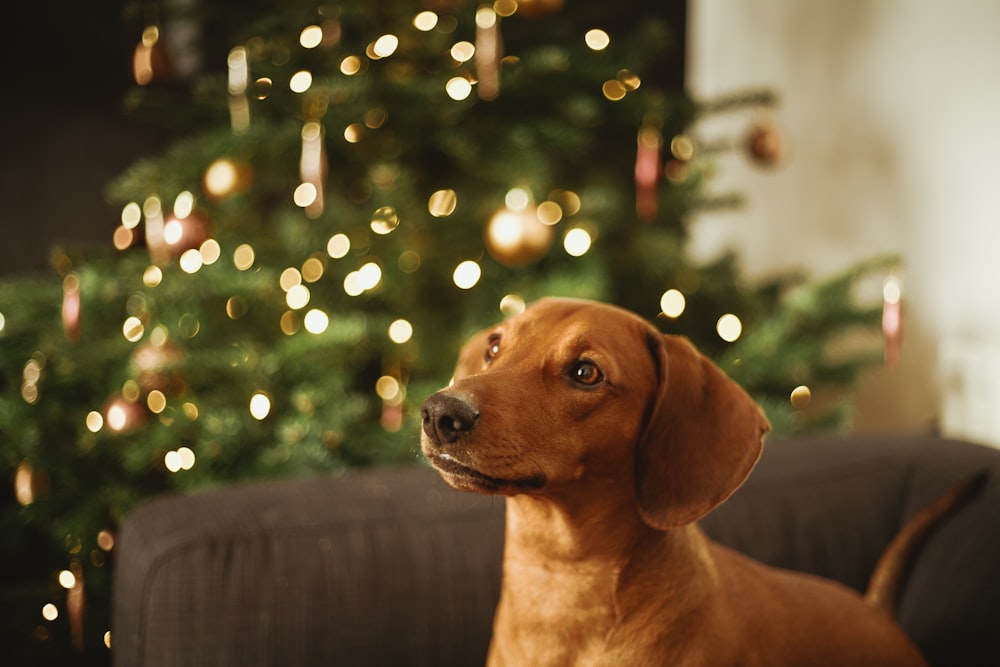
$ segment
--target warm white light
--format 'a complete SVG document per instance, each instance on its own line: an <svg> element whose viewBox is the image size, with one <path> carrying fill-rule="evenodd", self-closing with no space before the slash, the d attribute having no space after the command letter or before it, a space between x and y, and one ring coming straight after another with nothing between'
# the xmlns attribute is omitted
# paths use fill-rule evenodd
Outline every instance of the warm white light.
<svg viewBox="0 0 1000 667"><path fill-rule="evenodd" d="M155 287L161 283L163 275L161 269L155 265L151 265L143 272L143 283L148 287Z"/></svg>
<svg viewBox="0 0 1000 667"><path fill-rule="evenodd" d="M179 261L180 266L183 271L189 274L193 274L200 270L204 264L204 262L200 252L196 249L189 249L182 254Z"/></svg>
<svg viewBox="0 0 1000 667"><path fill-rule="evenodd" d="M472 91L472 85L469 80L463 77L452 77L446 84L446 91L449 97L456 101L460 101L468 98Z"/></svg>
<svg viewBox="0 0 1000 667"><path fill-rule="evenodd" d="M600 51L606 49L610 43L610 37L604 30L598 29L590 29L585 35L585 41L588 47L596 51Z"/></svg>
<svg viewBox="0 0 1000 667"><path fill-rule="evenodd" d="M484 29L489 29L494 27L497 22L497 14L492 7L485 6L481 6L476 13L475 19L477 27Z"/></svg>
<svg viewBox="0 0 1000 667"><path fill-rule="evenodd" d="M86 425L89 431L96 433L102 429L104 424L104 418L98 411L90 411L86 418Z"/></svg>
<svg viewBox="0 0 1000 667"><path fill-rule="evenodd" d="M531 203L531 196L529 192L522 188L513 188L506 193L505 198L505 204L507 208L516 211L522 211Z"/></svg>
<svg viewBox="0 0 1000 667"><path fill-rule="evenodd" d="M199 249L199 251L202 257L204 264L209 265L215 263L221 256L221 246L215 239L208 239L203 243Z"/></svg>
<svg viewBox="0 0 1000 667"><path fill-rule="evenodd" d="M122 209L121 220L123 226L129 229L133 229L141 222L142 210L138 203L134 202L130 202Z"/></svg>
<svg viewBox="0 0 1000 667"><path fill-rule="evenodd" d="M363 290L370 290L376 287L382 279L382 271L380 266L372 261L362 266L358 271L358 278Z"/></svg>
<svg viewBox="0 0 1000 667"><path fill-rule="evenodd" d="M718 320L717 327L718 334L725 342L734 342L739 338L742 332L742 324L740 320L736 315L730 314L725 314Z"/></svg>
<svg viewBox="0 0 1000 667"><path fill-rule="evenodd" d="M592 243L591 235L584 229L580 228L574 228L567 231L563 240L564 249L570 255L576 257L582 256L588 252Z"/></svg>
<svg viewBox="0 0 1000 667"><path fill-rule="evenodd" d="M313 79L312 74L306 70L300 70L291 77L289 84L291 90L296 93L304 93L311 87Z"/></svg>
<svg viewBox="0 0 1000 667"><path fill-rule="evenodd" d="M391 402L396 400L400 397L401 389L398 379L389 376L381 376L376 383L376 393L383 400Z"/></svg>
<svg viewBox="0 0 1000 667"><path fill-rule="evenodd" d="M44 605L42 609L42 615L45 620L49 621L53 621L58 618L59 614L57 607L53 603L49 603Z"/></svg>
<svg viewBox="0 0 1000 667"><path fill-rule="evenodd" d="M286 298L286 302L289 308L296 310L302 309L309 303L311 295L309 290L305 285L299 284L293 286L287 291Z"/></svg>
<svg viewBox="0 0 1000 667"><path fill-rule="evenodd" d="M343 258L350 250L350 240L345 234L339 233L332 236L329 240L327 246L327 252L330 257L336 259Z"/></svg>
<svg viewBox="0 0 1000 667"><path fill-rule="evenodd" d="M807 407L811 401L811 391L809 387L804 385L800 385L793 389L790 395L790 401L795 409L803 409Z"/></svg>
<svg viewBox="0 0 1000 667"><path fill-rule="evenodd" d="M352 271L345 276L343 285L345 293L351 296L358 296L364 292L365 290L361 283L358 271Z"/></svg>
<svg viewBox="0 0 1000 667"><path fill-rule="evenodd" d="M680 316L684 311L686 307L686 300L683 294L678 289L669 289L661 295L660 303L660 307L662 311L667 317L676 318Z"/></svg>
<svg viewBox="0 0 1000 667"><path fill-rule="evenodd" d="M148 407L152 413L159 414L163 412L166 407L166 397L161 390L152 390L148 395L146 401Z"/></svg>
<svg viewBox="0 0 1000 667"><path fill-rule="evenodd" d="M170 218L165 224L163 230L163 241L169 245L176 245L182 240L184 233L184 228L178 219Z"/></svg>
<svg viewBox="0 0 1000 667"><path fill-rule="evenodd" d="M173 450L166 453L164 457L164 464L168 471L172 473L180 472L182 466L181 463L181 458L178 452Z"/></svg>
<svg viewBox="0 0 1000 667"><path fill-rule="evenodd" d="M222 196L232 192L235 188L238 180L238 171L235 164L230 160L222 158L212 163L205 172L204 179L204 184L206 189L211 195Z"/></svg>
<svg viewBox="0 0 1000 667"><path fill-rule="evenodd" d="M263 420L269 415L271 408L271 399L265 392L257 392L251 396L249 407L251 416L258 420Z"/></svg>
<svg viewBox="0 0 1000 667"><path fill-rule="evenodd" d="M173 213L176 218L183 219L189 216L193 210L194 204L194 195L189 191L182 191L175 199L173 207Z"/></svg>
<svg viewBox="0 0 1000 667"><path fill-rule="evenodd" d="M453 272L453 280L455 285L462 289L470 289L478 283L481 277L482 271L480 265L476 262L471 260L467 260L460 263Z"/></svg>
<svg viewBox="0 0 1000 667"><path fill-rule="evenodd" d="M297 186L293 194L293 200L296 205L303 208L310 206L315 202L318 196L318 191L315 185L309 182L304 182Z"/></svg>
<svg viewBox="0 0 1000 667"><path fill-rule="evenodd" d="M397 49L399 42L398 37L392 34L386 34L378 38L374 43L372 47L373 53L380 58L384 58L393 54Z"/></svg>
<svg viewBox="0 0 1000 667"><path fill-rule="evenodd" d="M451 48L450 53L454 60L460 63L464 63L472 59L475 54L475 46L471 42L465 41L456 42Z"/></svg>
<svg viewBox="0 0 1000 667"><path fill-rule="evenodd" d="M194 452L189 447L181 447L176 451L180 459L180 467L185 470L189 470L194 466L196 459Z"/></svg>
<svg viewBox="0 0 1000 667"><path fill-rule="evenodd" d="M309 333L316 334L320 334L326 331L329 325L329 317L324 311L317 309L313 309L308 311L303 319L303 326Z"/></svg>
<svg viewBox="0 0 1000 667"><path fill-rule="evenodd" d="M77 583L76 577L70 570L62 570L58 576L58 583L65 589L72 589Z"/></svg>
<svg viewBox="0 0 1000 667"><path fill-rule="evenodd" d="M302 277L301 273L297 268L289 267L283 271L279 277L279 285L283 291L288 292L293 287L302 284Z"/></svg>
<svg viewBox="0 0 1000 667"><path fill-rule="evenodd" d="M388 333L390 340L398 344L405 343L411 339L413 332L413 328L410 322L404 319L397 319L389 326Z"/></svg>
<svg viewBox="0 0 1000 667"><path fill-rule="evenodd" d="M255 253L252 247L248 244L242 244L235 249L233 257L235 267L241 271L247 270L253 266L255 259Z"/></svg>
<svg viewBox="0 0 1000 667"><path fill-rule="evenodd" d="M422 11L415 16L413 20L413 24L419 31L427 32L434 29L438 23L438 15L432 11Z"/></svg>
<svg viewBox="0 0 1000 667"><path fill-rule="evenodd" d="M309 49L315 48L321 44L323 37L323 32L321 27L317 25L310 25L303 29L300 34L299 41L300 45L304 48Z"/></svg>
<svg viewBox="0 0 1000 667"><path fill-rule="evenodd" d="M107 411L107 423L112 430L117 431L124 429L127 423L127 414L123 407L117 403L109 407Z"/></svg>
<svg viewBox="0 0 1000 667"><path fill-rule="evenodd" d="M131 342L135 342L141 339L144 333L144 326L141 320L134 316L130 316L125 321L122 329L124 337Z"/></svg>
<svg viewBox="0 0 1000 667"><path fill-rule="evenodd" d="M518 315L524 312L526 308L526 303L522 298L516 295L508 294L501 299L500 305L500 309L503 314L508 317Z"/></svg>
<svg viewBox="0 0 1000 667"><path fill-rule="evenodd" d="M361 70L362 60L357 56L351 55L346 57L341 61L340 68L341 73L350 76L357 74Z"/></svg>

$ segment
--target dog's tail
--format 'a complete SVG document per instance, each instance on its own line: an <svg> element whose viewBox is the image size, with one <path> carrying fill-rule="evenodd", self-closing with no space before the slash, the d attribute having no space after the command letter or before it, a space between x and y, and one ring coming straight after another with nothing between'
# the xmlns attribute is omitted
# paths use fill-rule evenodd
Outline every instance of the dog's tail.
<svg viewBox="0 0 1000 667"><path fill-rule="evenodd" d="M966 504L980 492L989 477L988 470L981 470L954 485L908 520L886 548L876 565L865 594L865 601L895 617L896 606L902 585L918 551L937 527Z"/></svg>

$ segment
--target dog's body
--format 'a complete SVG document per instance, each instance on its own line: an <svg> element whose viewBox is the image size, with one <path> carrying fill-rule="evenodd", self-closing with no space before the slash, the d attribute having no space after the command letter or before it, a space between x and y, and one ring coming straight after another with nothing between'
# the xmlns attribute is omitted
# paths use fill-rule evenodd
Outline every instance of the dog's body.
<svg viewBox="0 0 1000 667"><path fill-rule="evenodd" d="M769 423L747 394L682 339L663 335L640 317L611 306L571 300L545 300L495 328L476 335L462 350L453 385L424 402L422 450L450 485L466 490L508 495L502 594L495 618L489 665L735 665L856 666L925 665L920 655L888 615L839 584L765 566L708 540L695 521L727 498L742 483L758 459Z"/></svg>

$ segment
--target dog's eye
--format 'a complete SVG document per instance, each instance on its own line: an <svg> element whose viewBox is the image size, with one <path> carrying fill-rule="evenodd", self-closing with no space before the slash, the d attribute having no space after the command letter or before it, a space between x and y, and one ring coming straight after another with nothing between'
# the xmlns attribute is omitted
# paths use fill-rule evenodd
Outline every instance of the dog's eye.
<svg viewBox="0 0 1000 667"><path fill-rule="evenodd" d="M501 338L499 334L494 334L489 337L487 346L484 357L487 363L491 361L496 357L500 350L500 342Z"/></svg>
<svg viewBox="0 0 1000 667"><path fill-rule="evenodd" d="M589 386L593 386L603 381L604 377L603 373L595 363L585 360L579 360L570 369L570 376L572 380L578 384Z"/></svg>

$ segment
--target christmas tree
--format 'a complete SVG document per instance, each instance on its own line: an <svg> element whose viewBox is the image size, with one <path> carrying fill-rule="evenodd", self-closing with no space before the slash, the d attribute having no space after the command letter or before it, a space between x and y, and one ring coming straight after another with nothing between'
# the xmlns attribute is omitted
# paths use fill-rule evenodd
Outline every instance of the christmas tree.
<svg viewBox="0 0 1000 667"><path fill-rule="evenodd" d="M766 91L695 103L668 73L678 57L669 7L633 0L615 4L553 0L386 2L264 2L140 5L126 18L142 36L135 53L136 89L126 102L133 113L169 124L179 139L165 153L142 160L108 188L123 213L106 249L56 248L51 277L16 277L0 282L0 463L15 492L0 507L4 535L1 603L9 620L3 650L31 664L108 662L110 574L116 526L131 506L156 494L255 477L326 473L363 465L418 461L419 401L447 382L463 338L546 294L613 301L657 321L665 331L687 335L763 403L778 432L844 424L850 413L843 392L877 355L878 305L857 303L856 287L868 275L882 276L890 263L877 260L816 284L789 275L757 285L742 278L734 253L700 264L686 251L687 225L699 209L737 204L739 198L710 189L716 154L737 149L764 165L780 158L780 134L757 115L774 101ZM745 114L749 138L698 136L697 120L705 113ZM170 31L193 35L185 47L170 46ZM192 53L202 62L188 73Z"/></svg>

